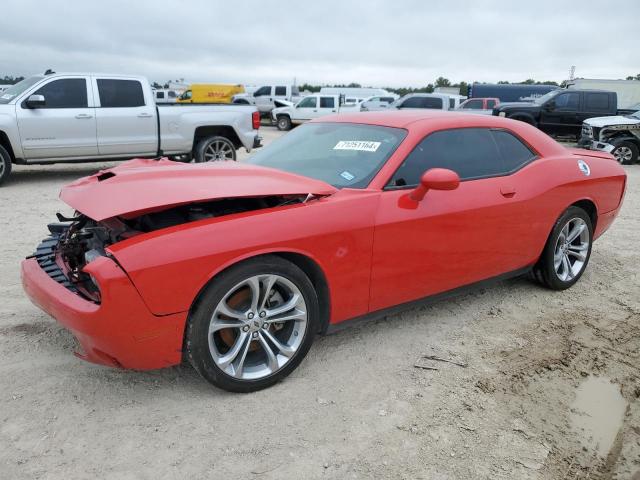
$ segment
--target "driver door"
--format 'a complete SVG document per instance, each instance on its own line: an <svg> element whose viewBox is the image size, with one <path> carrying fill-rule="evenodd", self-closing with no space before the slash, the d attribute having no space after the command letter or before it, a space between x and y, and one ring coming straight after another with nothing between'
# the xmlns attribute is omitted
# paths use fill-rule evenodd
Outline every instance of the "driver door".
<svg viewBox="0 0 640 480"><path fill-rule="evenodd" d="M91 86L86 77L73 77L69 78L55 78L29 94L24 100L16 105L16 113L23 151L26 159L84 158L98 155L95 110L92 99ZM29 108L26 104L26 98L31 95L42 95L45 99L45 105L37 108Z"/></svg>
<svg viewBox="0 0 640 480"><path fill-rule="evenodd" d="M551 100L547 104L543 105L540 116L540 126L542 130L547 132L565 135L577 133L581 126L578 114L580 103L580 93L576 92L566 92L557 95Z"/></svg>
<svg viewBox="0 0 640 480"><path fill-rule="evenodd" d="M440 293L516 270L527 265L537 247L531 229L534 202L521 200L518 195L517 180L504 172L511 168L506 166L490 129L480 128L441 130L425 137L407 157L381 195L375 226L372 262L370 312ZM425 171L433 167L448 168L460 174L461 182L457 189L449 191L429 190L421 202L413 202L407 197ZM533 160L534 154L522 144L522 163Z"/></svg>
<svg viewBox="0 0 640 480"><path fill-rule="evenodd" d="M298 103L294 109L293 116L292 120L296 122L301 122L309 120L316 117L313 116L318 113L318 97L310 96L303 99Z"/></svg>

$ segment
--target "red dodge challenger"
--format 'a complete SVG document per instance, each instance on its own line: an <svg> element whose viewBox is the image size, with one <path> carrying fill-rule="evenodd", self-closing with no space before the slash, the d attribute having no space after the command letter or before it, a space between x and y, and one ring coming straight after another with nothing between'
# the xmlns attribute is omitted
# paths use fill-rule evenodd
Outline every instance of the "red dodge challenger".
<svg viewBox="0 0 640 480"><path fill-rule="evenodd" d="M361 113L328 117L301 126L242 163L224 162L190 165L163 160L135 160L79 180L62 189L61 198L77 212L49 225L50 235L22 265L23 287L33 302L62 323L80 342L79 356L91 362L132 369L152 369L179 364L185 357L206 380L226 390L246 392L268 387L299 366L316 335L348 319L384 314L431 297L482 281L528 273L548 288L562 290L575 284L585 270L594 240L609 228L622 205L627 175L610 154L565 148L529 124L497 117L441 112L407 111Z"/></svg>

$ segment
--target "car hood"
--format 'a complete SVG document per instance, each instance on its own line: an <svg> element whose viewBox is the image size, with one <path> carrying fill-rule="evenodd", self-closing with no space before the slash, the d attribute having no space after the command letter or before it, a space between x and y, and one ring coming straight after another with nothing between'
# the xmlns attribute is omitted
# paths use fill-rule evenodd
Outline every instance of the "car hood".
<svg viewBox="0 0 640 480"><path fill-rule="evenodd" d="M602 127L614 125L633 125L640 124L640 119L631 117L623 116L609 116L607 117L600 117L590 118L584 121L585 124L594 127Z"/></svg>
<svg viewBox="0 0 640 480"><path fill-rule="evenodd" d="M119 216L131 216L181 205L227 198L254 197L277 195L298 195L302 194L329 195L335 192L336 188L324 182L274 169L230 161L195 164L184 164L164 159L158 160L136 159L80 179L64 187L59 197L76 210L97 221Z"/></svg>

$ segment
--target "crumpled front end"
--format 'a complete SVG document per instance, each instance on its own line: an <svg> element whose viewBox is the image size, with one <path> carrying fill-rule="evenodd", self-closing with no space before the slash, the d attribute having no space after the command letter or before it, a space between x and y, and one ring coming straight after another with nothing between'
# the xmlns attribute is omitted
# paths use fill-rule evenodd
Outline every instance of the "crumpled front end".
<svg viewBox="0 0 640 480"><path fill-rule="evenodd" d="M62 253L68 247L70 224L53 224L50 228L52 234L39 245L34 255L23 261L21 272L23 287L32 302L57 320L74 335L80 344L79 357L91 362L110 366L143 370L161 368L180 363L182 358L182 341L187 312L155 317L149 310L125 272L113 259L106 255L91 253L83 265L69 264L69 253Z"/></svg>

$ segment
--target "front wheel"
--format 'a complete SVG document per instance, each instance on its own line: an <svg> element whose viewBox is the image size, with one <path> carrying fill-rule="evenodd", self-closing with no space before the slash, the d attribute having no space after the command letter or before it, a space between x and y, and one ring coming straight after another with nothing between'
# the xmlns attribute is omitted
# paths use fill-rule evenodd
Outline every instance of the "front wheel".
<svg viewBox="0 0 640 480"><path fill-rule="evenodd" d="M631 142L627 141L623 141L616 145L613 151L611 152L612 154L620 164L627 165L635 163L638 161L639 151L638 146Z"/></svg>
<svg viewBox="0 0 640 480"><path fill-rule="evenodd" d="M210 283L198 300L189 321L186 334L186 355L192 365L206 380L222 389L235 392L251 392L270 386L284 378L296 368L308 352L318 328L319 316L318 300L314 288L309 279L299 267L277 256L265 256L244 262L224 272Z"/></svg>
<svg viewBox="0 0 640 480"><path fill-rule="evenodd" d="M195 162L198 163L225 160L236 160L236 149L234 144L227 138L220 136L212 136L200 140L195 149L194 156Z"/></svg>
<svg viewBox="0 0 640 480"><path fill-rule="evenodd" d="M277 118L277 126L278 130L283 131L287 131L291 129L292 127L292 123L290 117L286 115L282 115Z"/></svg>
<svg viewBox="0 0 640 480"><path fill-rule="evenodd" d="M9 177L11 172L12 166L12 161L10 155L4 147L0 145L0 185Z"/></svg>
<svg viewBox="0 0 640 480"><path fill-rule="evenodd" d="M534 277L542 284L550 289L559 290L567 289L576 283L584 272L589 261L593 239L593 227L589 215L581 208L573 206L566 210L562 216L556 222L541 256L533 271Z"/></svg>

